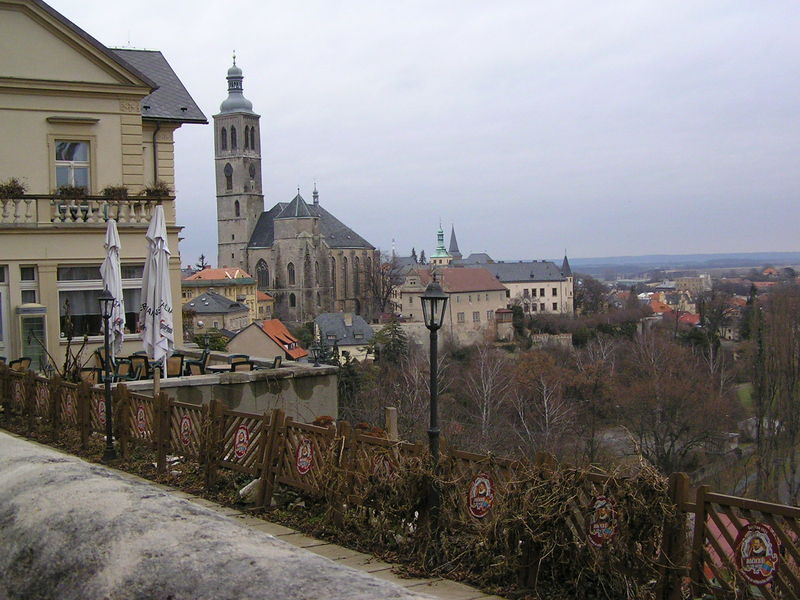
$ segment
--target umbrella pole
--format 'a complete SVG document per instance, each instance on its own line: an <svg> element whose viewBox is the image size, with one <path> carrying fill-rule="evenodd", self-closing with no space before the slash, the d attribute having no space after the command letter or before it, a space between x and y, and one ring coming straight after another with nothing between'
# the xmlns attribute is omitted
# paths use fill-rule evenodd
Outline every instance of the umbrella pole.
<svg viewBox="0 0 800 600"><path fill-rule="evenodd" d="M154 367L153 382L154 380L153 390L154 394L154 398L156 398L160 392L160 375L161 369L159 364Z"/></svg>

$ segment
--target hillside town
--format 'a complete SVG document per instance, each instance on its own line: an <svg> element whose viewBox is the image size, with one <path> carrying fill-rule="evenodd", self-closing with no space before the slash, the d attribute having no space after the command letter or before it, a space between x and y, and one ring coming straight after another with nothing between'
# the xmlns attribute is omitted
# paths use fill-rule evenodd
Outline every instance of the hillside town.
<svg viewBox="0 0 800 600"><path fill-rule="evenodd" d="M419 214L414 225L428 240L426 247L379 247L376 219L356 220L363 208L340 198L335 176L267 198L265 183L282 164L268 148L282 144L261 129L275 105L247 88L260 69L234 54L226 71L204 73L218 91L217 104L201 106L162 51L109 47L43 0L0 0L0 35L5 41L0 78L0 480L9 482L0 500L0 598L150 598L155 589L171 598L254 597L235 585L262 586L269 598L359 597L524 598L798 598L800 554L800 261L730 260L725 266L680 264L665 257L656 267L592 268L567 250L579 241L567 226L561 232L564 252L525 239L510 258L491 227L461 229L465 212ZM195 200L179 193L180 129L211 128L214 138L193 170L213 173L213 187L202 192L216 203L216 257L188 255L194 233L182 220ZM130 563L153 580L139 589L127 573L93 571L94 546L110 565ZM230 595L222 595L210 574L226 571L219 539L247 572L230 571ZM147 531L147 543L131 539L130 558L95 531ZM61 584L49 557L67 550L78 539L69 583ZM66 498L62 507L39 507L39 497ZM46 444L82 458L54 458ZM191 560L161 548L186 548ZM131 507L123 518L110 505ZM321 583L300 581L318 571ZM62 460L64 473L46 471ZM82 512L96 502L97 515Z"/></svg>

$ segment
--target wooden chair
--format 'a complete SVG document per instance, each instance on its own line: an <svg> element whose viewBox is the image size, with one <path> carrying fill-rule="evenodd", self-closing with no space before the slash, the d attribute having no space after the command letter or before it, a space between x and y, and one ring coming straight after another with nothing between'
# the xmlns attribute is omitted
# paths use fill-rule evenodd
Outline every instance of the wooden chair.
<svg viewBox="0 0 800 600"><path fill-rule="evenodd" d="M255 366L254 361L248 360L241 360L231 364L231 372L244 371L250 371L254 370Z"/></svg>
<svg viewBox="0 0 800 600"><path fill-rule="evenodd" d="M280 368L282 363L282 356L275 356L273 361L272 368L275 369Z"/></svg>
<svg viewBox="0 0 800 600"><path fill-rule="evenodd" d="M81 380L94 385L101 383L102 379L102 371L95 367L85 367L80 369L80 376Z"/></svg>
<svg viewBox="0 0 800 600"><path fill-rule="evenodd" d="M26 371L30 368L31 362L31 358L27 357L20 357L19 359L13 360L9 363L9 367L13 370L18 371Z"/></svg>
<svg viewBox="0 0 800 600"><path fill-rule="evenodd" d="M135 353L128 358L134 370L138 370L140 378L147 379L151 379L151 374L148 360L145 353L143 356L142 354Z"/></svg>
<svg viewBox="0 0 800 600"><path fill-rule="evenodd" d="M92 354L95 362L95 368L99 369L104 372L105 366L104 353L100 349L96 349Z"/></svg>
<svg viewBox="0 0 800 600"><path fill-rule="evenodd" d="M183 375L184 369L184 354L174 354L168 358L166 362L166 367L167 377L179 377Z"/></svg>

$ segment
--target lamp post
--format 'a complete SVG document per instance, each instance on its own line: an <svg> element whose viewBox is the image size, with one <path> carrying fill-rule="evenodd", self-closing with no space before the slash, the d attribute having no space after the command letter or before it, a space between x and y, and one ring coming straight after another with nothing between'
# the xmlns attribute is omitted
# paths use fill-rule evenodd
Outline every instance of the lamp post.
<svg viewBox="0 0 800 600"><path fill-rule="evenodd" d="M104 378L105 406L106 436L106 446L102 458L102 462L108 462L117 458L116 452L113 443L112 408L111 391L111 382L112 378L110 368L111 359L109 338L110 334L109 328L109 324L115 299L106 287L98 299L100 305L104 326Z"/></svg>
<svg viewBox="0 0 800 600"><path fill-rule="evenodd" d="M435 272L433 280L427 287L421 298L425 326L430 330L430 427L428 431L429 439L429 444L434 470L438 467L439 453L438 398L438 330L442 327L448 298L437 281Z"/></svg>
<svg viewBox="0 0 800 600"><path fill-rule="evenodd" d="M317 367L321 366L319 361L321 352L321 347L315 342L310 348L311 355L314 360L313 367Z"/></svg>

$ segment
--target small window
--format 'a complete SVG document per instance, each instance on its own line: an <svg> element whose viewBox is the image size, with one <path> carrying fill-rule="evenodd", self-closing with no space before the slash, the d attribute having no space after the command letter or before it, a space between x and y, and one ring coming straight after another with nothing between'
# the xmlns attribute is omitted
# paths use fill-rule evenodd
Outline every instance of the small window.
<svg viewBox="0 0 800 600"><path fill-rule="evenodd" d="M540 296L543 297L545 296L545 288L540 288Z"/></svg>
<svg viewBox="0 0 800 600"><path fill-rule="evenodd" d="M32 266L21 266L20 269L20 281L36 281L36 268Z"/></svg>
<svg viewBox="0 0 800 600"><path fill-rule="evenodd" d="M545 303L540 303L540 311L545 311Z"/></svg>
<svg viewBox="0 0 800 600"><path fill-rule="evenodd" d="M56 140L55 148L56 187L69 186L82 187L89 191L90 186L89 167L89 143L84 141L60 141Z"/></svg>
<svg viewBox="0 0 800 600"><path fill-rule="evenodd" d="M250 148L254 151L256 147L255 142L255 128L254 126L250 128Z"/></svg>
<svg viewBox="0 0 800 600"><path fill-rule="evenodd" d="M319 292L317 292L316 295L316 302L317 306L321 306L321 296Z"/></svg>
<svg viewBox="0 0 800 600"><path fill-rule="evenodd" d="M336 340L336 335L334 334L327 334L326 338L329 340L334 341Z"/></svg>
<svg viewBox="0 0 800 600"><path fill-rule="evenodd" d="M234 241L235 237L235 235L233 234L231 234L231 241Z"/></svg>
<svg viewBox="0 0 800 600"><path fill-rule="evenodd" d="M235 215L236 217L240 217L240 204L238 200L236 200L234 206Z"/></svg>
<svg viewBox="0 0 800 600"><path fill-rule="evenodd" d="M220 146L221 150L227 150L228 145L227 140L227 131L225 127L222 127L220 133Z"/></svg>
<svg viewBox="0 0 800 600"><path fill-rule="evenodd" d="M552 296L557 298L558 292L557 288L552 288Z"/></svg>
<svg viewBox="0 0 800 600"><path fill-rule="evenodd" d="M295 285L296 281L295 272L295 268L293 264L294 263L288 263L287 268L288 280L288 284L291 285Z"/></svg>
<svg viewBox="0 0 800 600"><path fill-rule="evenodd" d="M488 310L487 309L486 314L487 321L491 321L494 320L494 312L490 310Z"/></svg>
<svg viewBox="0 0 800 600"><path fill-rule="evenodd" d="M558 309L558 303L553 301L552 306L553 311L557 311Z"/></svg>
<svg viewBox="0 0 800 600"><path fill-rule="evenodd" d="M533 298L537 297L537 292L536 288L534 288L531 290L531 294Z"/></svg>
<svg viewBox="0 0 800 600"><path fill-rule="evenodd" d="M289 306L293 308L296 307L296 297L294 293L291 293L289 296Z"/></svg>
<svg viewBox="0 0 800 600"><path fill-rule="evenodd" d="M527 298L531 295L530 294L528 289L524 289L523 292L523 297Z"/></svg>
<svg viewBox="0 0 800 600"><path fill-rule="evenodd" d="M246 126L244 132L244 149L249 149L249 128L250 127Z"/></svg>
<svg viewBox="0 0 800 600"><path fill-rule="evenodd" d="M21 290L21 300L23 304L28 303L37 303L37 296L36 298L37 291L34 289L27 289L25 290Z"/></svg>
<svg viewBox="0 0 800 600"><path fill-rule="evenodd" d="M468 302L471 303L472 301L472 297L470 294L468 297Z"/></svg>
<svg viewBox="0 0 800 600"><path fill-rule="evenodd" d="M480 322L480 312L478 311L474 311L473 314L473 322Z"/></svg>
<svg viewBox="0 0 800 600"><path fill-rule="evenodd" d="M465 314L464 312L461 312L457 313L457 322L460 323L464 323L465 321Z"/></svg>
<svg viewBox="0 0 800 600"><path fill-rule="evenodd" d="M535 303L534 302L531 306L531 310L532 312L536 312L537 310L537 304Z"/></svg>
<svg viewBox="0 0 800 600"><path fill-rule="evenodd" d="M237 132L235 127L231 126L230 134L231 140L231 149L233 150L237 149L238 145L237 140Z"/></svg>
<svg viewBox="0 0 800 600"><path fill-rule="evenodd" d="M354 333L354 338L357 339L363 339L364 337L365 336L361 333Z"/></svg>
<svg viewBox="0 0 800 600"><path fill-rule="evenodd" d="M232 179L233 169L230 163L227 163L224 169L224 174L226 181L226 190L232 190Z"/></svg>

